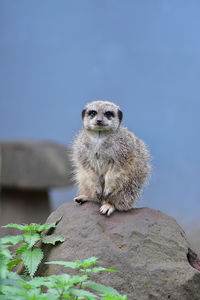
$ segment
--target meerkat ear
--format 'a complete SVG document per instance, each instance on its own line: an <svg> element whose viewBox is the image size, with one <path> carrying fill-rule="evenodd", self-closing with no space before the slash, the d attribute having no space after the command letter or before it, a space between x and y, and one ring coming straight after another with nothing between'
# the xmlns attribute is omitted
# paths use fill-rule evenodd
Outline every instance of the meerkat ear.
<svg viewBox="0 0 200 300"><path fill-rule="evenodd" d="M82 119L84 119L85 114L86 110L87 109L83 109L82 114Z"/></svg>
<svg viewBox="0 0 200 300"><path fill-rule="evenodd" d="M123 114L121 110L118 110L118 117L120 121L120 123L121 123L123 116Z"/></svg>

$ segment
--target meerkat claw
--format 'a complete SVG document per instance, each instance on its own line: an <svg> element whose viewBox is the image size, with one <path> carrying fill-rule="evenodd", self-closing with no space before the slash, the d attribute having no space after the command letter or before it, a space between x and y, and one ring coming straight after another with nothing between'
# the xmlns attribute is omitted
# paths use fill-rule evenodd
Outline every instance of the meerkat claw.
<svg viewBox="0 0 200 300"><path fill-rule="evenodd" d="M84 199L84 197L79 196L77 197L76 197L72 200L75 202L79 204L80 205L81 205L88 201L87 199Z"/></svg>
<svg viewBox="0 0 200 300"><path fill-rule="evenodd" d="M103 204L100 208L100 213L105 214L108 216L109 216L113 213L115 209L114 206L108 203Z"/></svg>

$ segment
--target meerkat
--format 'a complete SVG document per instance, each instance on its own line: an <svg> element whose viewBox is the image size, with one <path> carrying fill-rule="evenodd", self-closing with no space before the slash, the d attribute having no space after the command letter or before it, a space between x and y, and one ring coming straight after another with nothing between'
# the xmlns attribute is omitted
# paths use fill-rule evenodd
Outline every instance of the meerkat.
<svg viewBox="0 0 200 300"><path fill-rule="evenodd" d="M75 181L78 186L79 196L74 198L75 202L82 204L87 201L94 201L100 203L100 213L109 216L116 210L123 211L129 210L135 206L136 202L142 191L142 188L146 182L151 169L150 162L150 156L148 151L144 142L137 137L125 127L121 126L123 114L119 106L110 101L93 101L85 106L82 112L83 128L78 134L73 144L72 151L72 158L75 169Z"/></svg>

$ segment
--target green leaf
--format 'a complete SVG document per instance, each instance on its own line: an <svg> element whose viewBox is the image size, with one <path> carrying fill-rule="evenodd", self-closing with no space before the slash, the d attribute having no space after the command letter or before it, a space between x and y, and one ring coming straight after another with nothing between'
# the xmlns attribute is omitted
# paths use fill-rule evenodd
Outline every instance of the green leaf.
<svg viewBox="0 0 200 300"><path fill-rule="evenodd" d="M16 286L11 286L5 285L1 287L1 291L3 294L8 296L9 295L15 295L13 296L19 295L19 294L22 290L21 288Z"/></svg>
<svg viewBox="0 0 200 300"><path fill-rule="evenodd" d="M12 257L11 253L10 252L7 248L7 245L1 245L0 250L0 257L7 258L7 259L11 259ZM1 262L2 260L3 259L0 260Z"/></svg>
<svg viewBox="0 0 200 300"><path fill-rule="evenodd" d="M96 257L92 257L84 260L77 260L73 262L57 261L46 262L46 264L56 264L75 269L82 267L86 268L91 265L97 262L97 258Z"/></svg>
<svg viewBox="0 0 200 300"><path fill-rule="evenodd" d="M24 229L22 230L29 232L36 232L37 228L41 225L34 223L33 223L29 224L30 225L26 224L24 225Z"/></svg>
<svg viewBox="0 0 200 300"><path fill-rule="evenodd" d="M7 264L9 272L11 270L13 266L18 265L21 261L21 259L19 258L11 261Z"/></svg>
<svg viewBox="0 0 200 300"><path fill-rule="evenodd" d="M89 279L87 275L81 275L83 276L77 275L70 276L69 274L61 274L59 275L52 275L47 278L53 282L58 283L62 283L64 287L65 286L67 285L69 286L73 286L83 282Z"/></svg>
<svg viewBox="0 0 200 300"><path fill-rule="evenodd" d="M101 284L91 281L86 281L88 282L83 283L83 287L88 287L99 292L104 293L102 294L107 294L116 296L120 296L120 295L114 288L105 286Z"/></svg>
<svg viewBox="0 0 200 300"><path fill-rule="evenodd" d="M17 281L21 278L20 275L16 274L18 273L13 272L9 272L7 276L7 279L4 280L8 281L6 280L11 281L15 281L16 285L18 285Z"/></svg>
<svg viewBox="0 0 200 300"><path fill-rule="evenodd" d="M15 254L17 255L24 252L28 247L27 243L22 243L16 251Z"/></svg>
<svg viewBox="0 0 200 300"><path fill-rule="evenodd" d="M88 268L89 266L98 262L98 259L95 257L92 257L88 258L84 260L77 260L76 262L81 266L85 268Z"/></svg>
<svg viewBox="0 0 200 300"><path fill-rule="evenodd" d="M54 234L50 234L52 235L44 235L42 238L42 242L45 244L51 244L55 245L56 242L64 242L65 240L66 239L62 237L62 236Z"/></svg>
<svg viewBox="0 0 200 300"><path fill-rule="evenodd" d="M39 264L41 261L43 257L43 253L41 249L37 248L32 248L34 249L26 249L23 253L21 257L31 277L33 277L33 276L37 269Z"/></svg>
<svg viewBox="0 0 200 300"><path fill-rule="evenodd" d="M119 296L115 296L107 294L106 294L100 299L105 300L128 300L127 296L126 295L122 296L121 295Z"/></svg>
<svg viewBox="0 0 200 300"><path fill-rule="evenodd" d="M70 288L69 292L73 295L77 297L81 297L83 299L91 299L89 300L97 299L97 296L94 294L88 291L87 291L80 289Z"/></svg>
<svg viewBox="0 0 200 300"><path fill-rule="evenodd" d="M8 272L8 268L7 265L12 258L12 256L9 250L7 248L6 250L6 245L1 245L0 250L0 278L6 278L9 271Z"/></svg>
<svg viewBox="0 0 200 300"><path fill-rule="evenodd" d="M34 232L40 233L47 229L54 228L56 227L56 224L54 223L50 224L48 223L40 225L40 224L35 223L20 225L22 224L9 223L11 224L8 224L2 227L7 228L15 228L21 230L21 231Z"/></svg>
<svg viewBox="0 0 200 300"><path fill-rule="evenodd" d="M49 300L55 300L59 299L58 292L56 289L52 289L50 287L45 295L47 297L44 299ZM63 296L62 299L64 298ZM70 297L69 299L71 299Z"/></svg>
<svg viewBox="0 0 200 300"><path fill-rule="evenodd" d="M14 296L4 295L0 295L0 300L22 300L25 298L19 297L16 298L16 294L15 296L13 295Z"/></svg>
<svg viewBox="0 0 200 300"><path fill-rule="evenodd" d="M21 299L35 300L39 300L43 299L43 300L45 299L46 300L50 298L47 298L45 294L44 295L40 288L36 288L28 290L23 290L17 294L22 296L25 297Z"/></svg>
<svg viewBox="0 0 200 300"><path fill-rule="evenodd" d="M0 244L10 244L14 245L22 241L23 240L23 236L22 235L10 236L9 235L1 238L0 239Z"/></svg>
<svg viewBox="0 0 200 300"><path fill-rule="evenodd" d="M49 277L51 277L50 282L51 280L51 288L59 289L61 292L63 289L67 290L74 285L71 279L71 276L67 274L62 274L60 275L53 275Z"/></svg>
<svg viewBox="0 0 200 300"><path fill-rule="evenodd" d="M9 223L11 224L8 224L4 226L1 227L8 228L15 228L20 230L24 230L24 228L28 226L24 225L18 224L13 223Z"/></svg>
<svg viewBox="0 0 200 300"><path fill-rule="evenodd" d="M45 262L45 264L55 264L63 266L69 268L76 269L80 267L80 264L77 264L76 260L75 262L56 261L52 261L50 262Z"/></svg>
<svg viewBox="0 0 200 300"><path fill-rule="evenodd" d="M83 283L84 281L88 280L88 276L86 275L81 275L83 276L78 275L74 275L73 277L72 275L69 281L73 283L73 285L75 285L79 283Z"/></svg>
<svg viewBox="0 0 200 300"><path fill-rule="evenodd" d="M51 228L55 228L60 221L61 221L62 217L62 216L57 220L56 219L55 223L47 223L40 225L38 225L37 232L41 233L42 232L46 230Z"/></svg>
<svg viewBox="0 0 200 300"><path fill-rule="evenodd" d="M40 234L39 233L35 233L27 232L24 234L24 239L27 244L28 242L28 248L32 248L35 244L37 241L41 240Z"/></svg>
<svg viewBox="0 0 200 300"><path fill-rule="evenodd" d="M39 234L40 233L46 230L51 228L55 228L56 226L56 224L54 223L44 223L46 224L38 225L36 230Z"/></svg>
<svg viewBox="0 0 200 300"><path fill-rule="evenodd" d="M48 288L52 287L52 285L55 281L56 280L52 280L51 276L47 276L49 277L36 277L31 280L27 281L27 282L31 288L34 288L43 286L50 287Z"/></svg>
<svg viewBox="0 0 200 300"><path fill-rule="evenodd" d="M24 280L26 279L21 278L18 282L25 290L29 290L33 287L29 284L29 281Z"/></svg>
<svg viewBox="0 0 200 300"><path fill-rule="evenodd" d="M87 269L86 272L88 273L92 272L90 273L97 273L102 271L111 272L118 272L118 271L111 269L100 267L95 267L91 269Z"/></svg>
<svg viewBox="0 0 200 300"><path fill-rule="evenodd" d="M7 277L8 272L7 261L1 261L0 259L0 278L3 279Z"/></svg>

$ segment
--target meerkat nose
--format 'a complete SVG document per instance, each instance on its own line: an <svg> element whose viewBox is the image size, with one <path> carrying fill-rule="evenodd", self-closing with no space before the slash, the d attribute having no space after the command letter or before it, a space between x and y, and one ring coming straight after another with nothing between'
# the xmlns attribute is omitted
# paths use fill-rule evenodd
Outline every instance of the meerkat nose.
<svg viewBox="0 0 200 300"><path fill-rule="evenodd" d="M102 120L98 120L95 122L99 125L102 125L103 121L102 123Z"/></svg>

